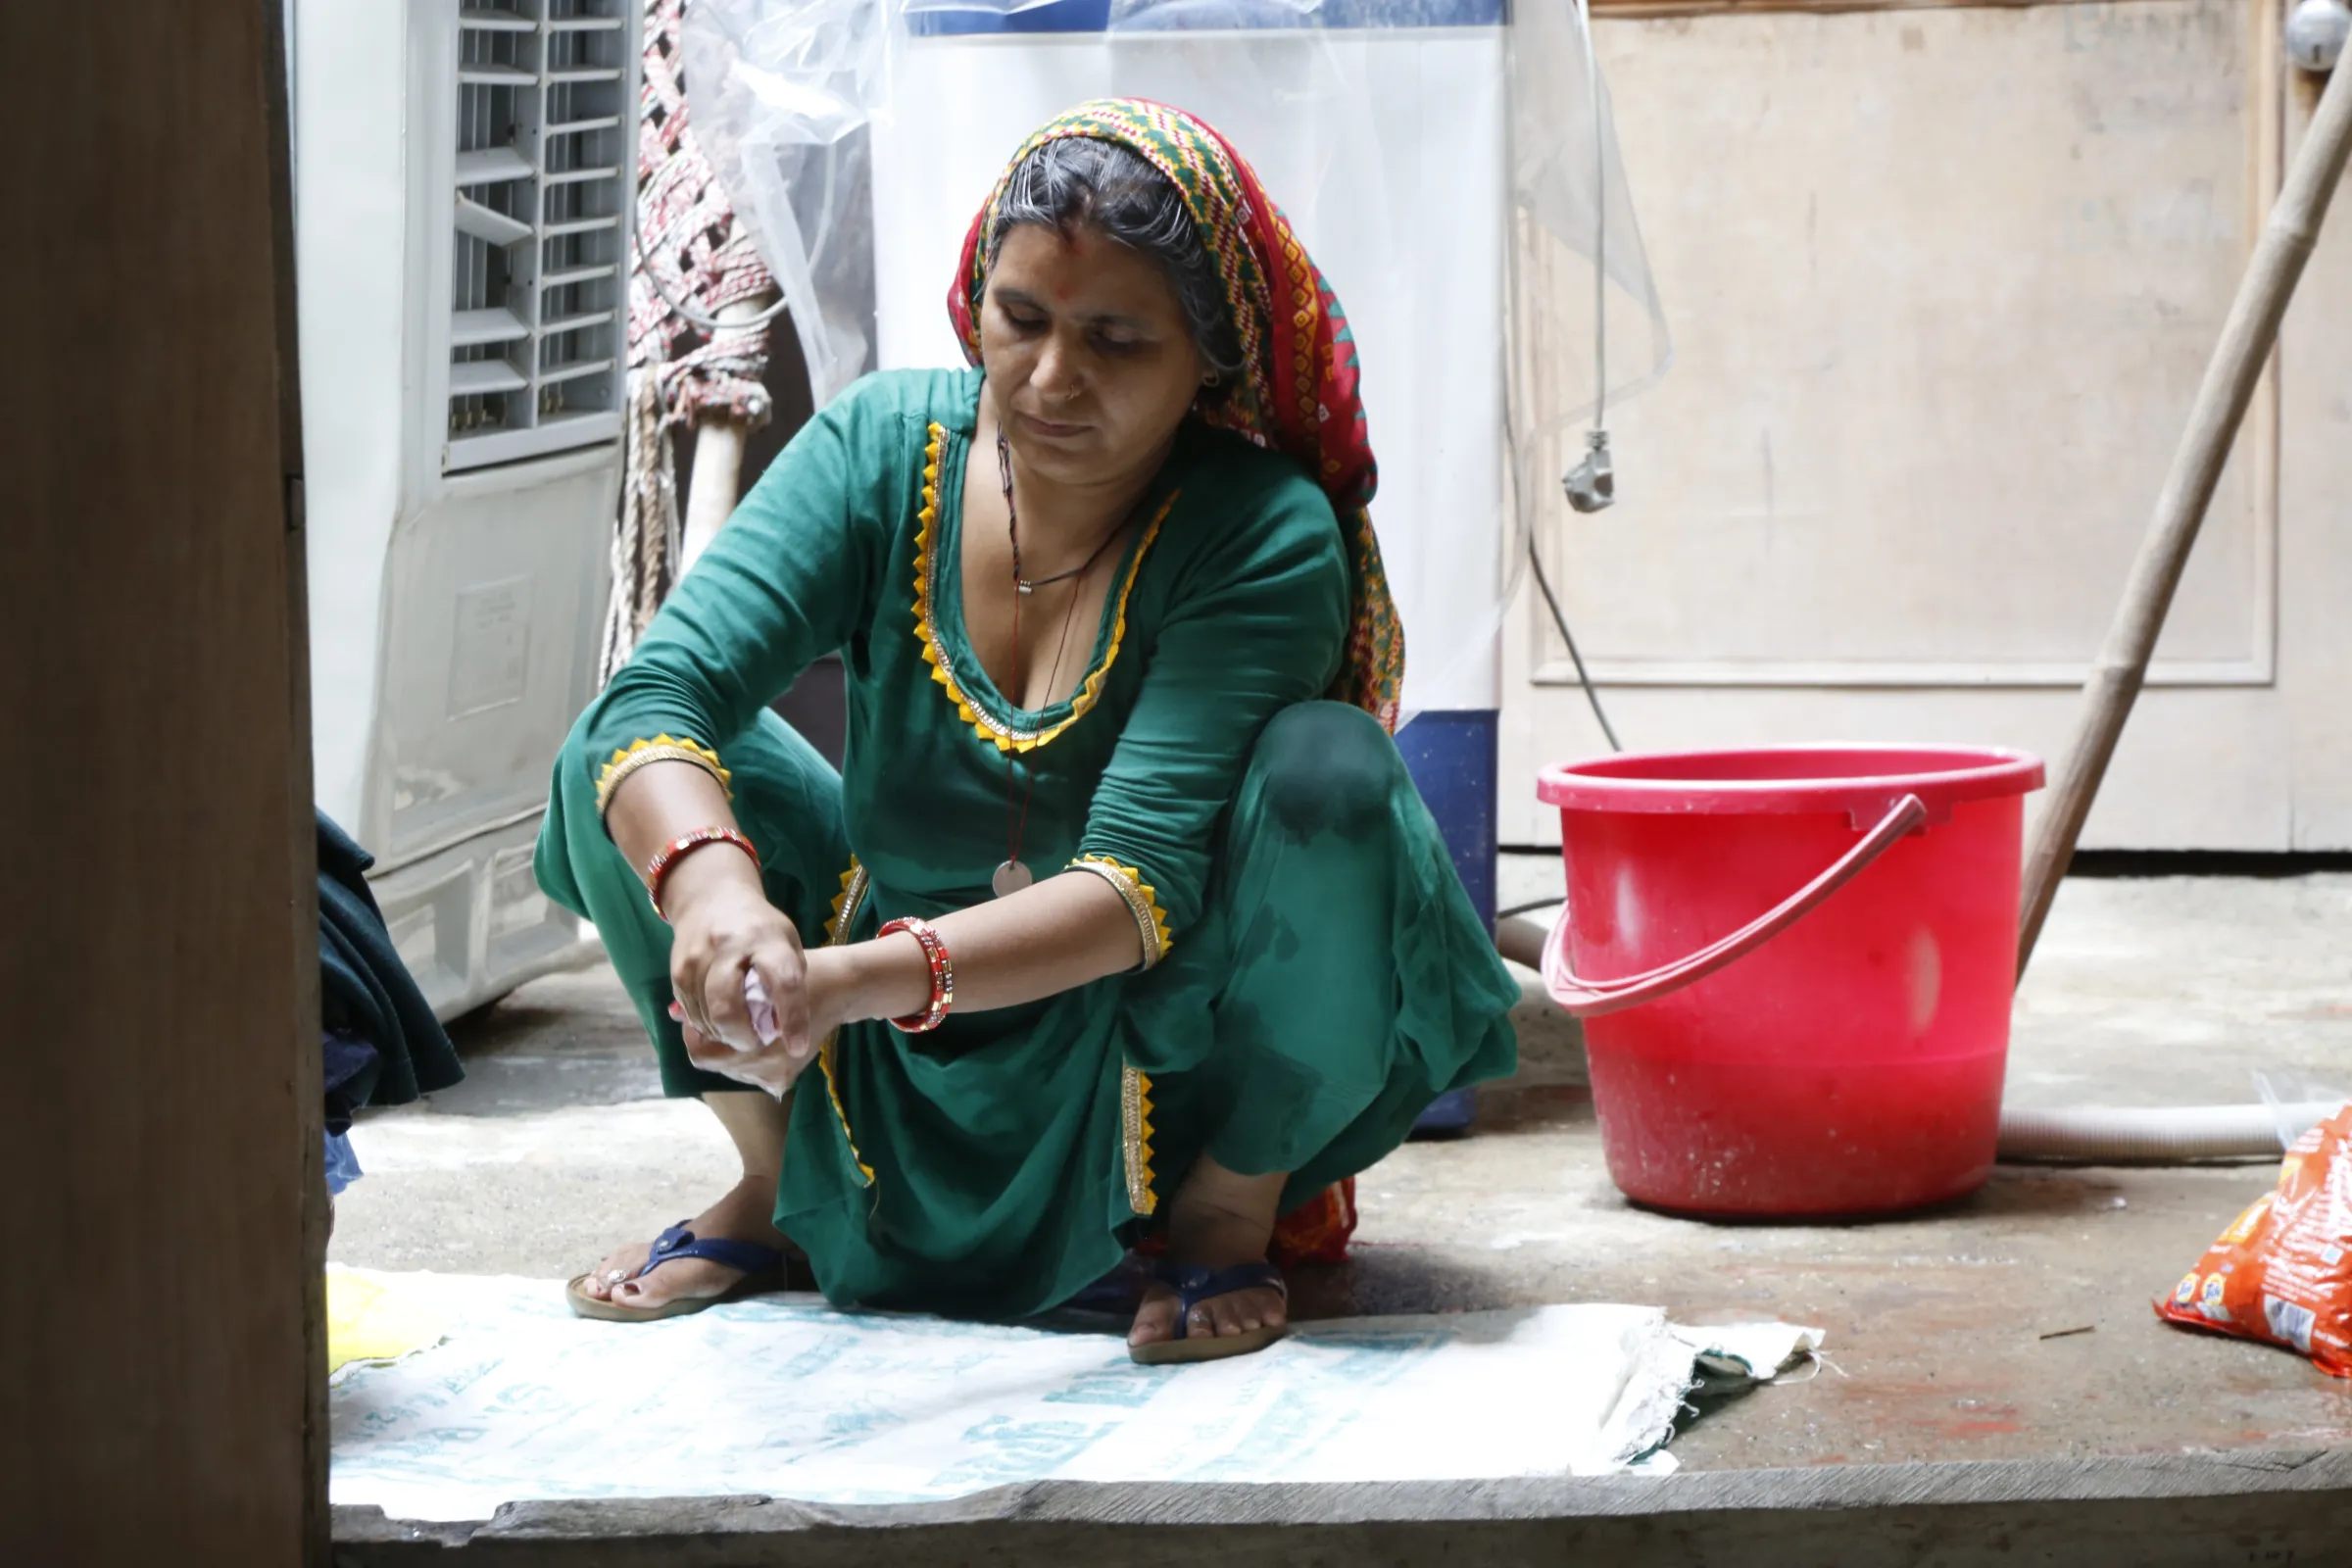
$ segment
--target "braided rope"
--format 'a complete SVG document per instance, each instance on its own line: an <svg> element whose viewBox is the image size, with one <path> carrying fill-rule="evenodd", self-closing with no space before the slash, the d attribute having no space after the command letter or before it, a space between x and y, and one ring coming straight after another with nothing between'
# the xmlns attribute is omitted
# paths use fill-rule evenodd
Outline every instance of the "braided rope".
<svg viewBox="0 0 2352 1568"><path fill-rule="evenodd" d="M623 663L676 581L683 534L676 485L674 431L709 414L758 429L773 416L764 385L769 340L766 324L707 336L664 305L643 269L658 267L670 295L703 315L769 294L775 286L693 133L681 72L680 27L686 0L645 0L636 198L637 258L629 278L624 480L612 553L612 590L600 658L600 686Z"/></svg>

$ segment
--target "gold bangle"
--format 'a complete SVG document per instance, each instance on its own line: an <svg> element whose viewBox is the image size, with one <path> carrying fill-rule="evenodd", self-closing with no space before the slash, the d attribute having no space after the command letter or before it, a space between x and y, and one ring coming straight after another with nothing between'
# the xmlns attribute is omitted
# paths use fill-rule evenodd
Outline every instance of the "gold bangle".
<svg viewBox="0 0 2352 1568"><path fill-rule="evenodd" d="M664 734L651 740L636 740L626 749L615 751L599 777L597 788L597 807L601 817L608 811L612 795L620 783L642 766L661 761L679 761L700 767L714 779L732 802L731 773L722 765L716 753L689 739L676 739Z"/></svg>
<svg viewBox="0 0 2352 1568"><path fill-rule="evenodd" d="M1138 972L1151 969L1163 957L1171 940L1165 912L1157 904L1155 890L1141 880L1140 872L1103 857L1085 857L1071 862L1071 867L1098 875L1113 887L1127 905L1139 930L1144 956Z"/></svg>

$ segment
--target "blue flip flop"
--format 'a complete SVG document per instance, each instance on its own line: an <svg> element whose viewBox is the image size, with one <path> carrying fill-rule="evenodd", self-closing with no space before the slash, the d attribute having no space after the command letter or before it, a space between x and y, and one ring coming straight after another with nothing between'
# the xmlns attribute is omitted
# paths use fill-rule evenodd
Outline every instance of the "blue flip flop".
<svg viewBox="0 0 2352 1568"><path fill-rule="evenodd" d="M782 1250L724 1238L698 1238L689 1227L691 1221L681 1221L662 1232L653 1244L647 1262L628 1278L638 1280L663 1264L685 1258L699 1258L745 1271L745 1277L723 1293L712 1297L673 1299L657 1307L633 1308L588 1295L583 1288L589 1275L576 1276L567 1286L567 1299L575 1316L616 1322L648 1322L694 1313L725 1301L782 1287L785 1281L786 1254Z"/></svg>
<svg viewBox="0 0 2352 1568"><path fill-rule="evenodd" d="M1288 1287L1281 1270L1269 1261L1249 1262L1222 1269L1182 1265L1163 1259L1153 1264L1153 1279L1177 1293L1179 1303L1173 1339L1130 1347L1130 1358L1138 1364L1158 1365L1200 1362L1255 1352L1282 1339L1289 1332L1288 1323L1269 1325L1232 1335L1189 1337L1189 1319L1193 1308L1204 1300L1250 1289L1274 1289L1288 1302Z"/></svg>

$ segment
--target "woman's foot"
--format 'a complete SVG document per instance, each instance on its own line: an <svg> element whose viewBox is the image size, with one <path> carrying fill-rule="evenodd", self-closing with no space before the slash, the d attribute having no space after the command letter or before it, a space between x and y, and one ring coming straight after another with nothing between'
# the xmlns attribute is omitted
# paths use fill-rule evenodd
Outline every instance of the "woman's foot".
<svg viewBox="0 0 2352 1568"><path fill-rule="evenodd" d="M678 1257L638 1278L651 1253L651 1242L640 1242L612 1250L577 1286L582 1295L628 1309L650 1311L676 1300L708 1299L723 1295L746 1278L746 1271L701 1257ZM785 1249L787 1242L771 1223L777 1183L773 1176L745 1175L730 1192L687 1223L697 1237L737 1241L768 1248Z"/></svg>
<svg viewBox="0 0 2352 1568"><path fill-rule="evenodd" d="M1220 1270L1240 1264L1264 1261L1286 1173L1244 1178L1201 1156L1171 1202L1168 1229L1168 1256L1175 1264ZM1280 1290L1270 1286L1233 1291L1199 1302L1192 1310L1183 1338L1225 1338L1287 1326L1287 1300ZM1149 1286L1127 1340L1131 1348L1176 1339L1180 1297L1163 1282Z"/></svg>

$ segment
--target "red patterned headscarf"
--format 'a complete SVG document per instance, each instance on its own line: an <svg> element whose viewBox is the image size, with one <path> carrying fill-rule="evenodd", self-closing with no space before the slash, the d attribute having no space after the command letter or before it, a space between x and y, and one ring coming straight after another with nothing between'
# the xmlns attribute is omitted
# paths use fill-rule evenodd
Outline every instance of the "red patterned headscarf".
<svg viewBox="0 0 2352 1568"><path fill-rule="evenodd" d="M1201 413L1203 419L1284 452L1307 467L1331 498L1350 546L1352 619L1344 669L1331 695L1372 712L1392 732L1396 726L1404 666L1404 640L1367 508L1376 488L1376 468L1359 395L1357 351L1339 302L1244 158L1215 130L1185 112L1142 99L1101 99L1081 105L1053 120L1022 146L969 230L948 307L970 362L980 363L978 309L986 284L986 242L1013 170L1041 145L1057 138L1084 137L1121 145L1151 163L1180 191L1218 272L1245 362L1240 386Z"/></svg>

